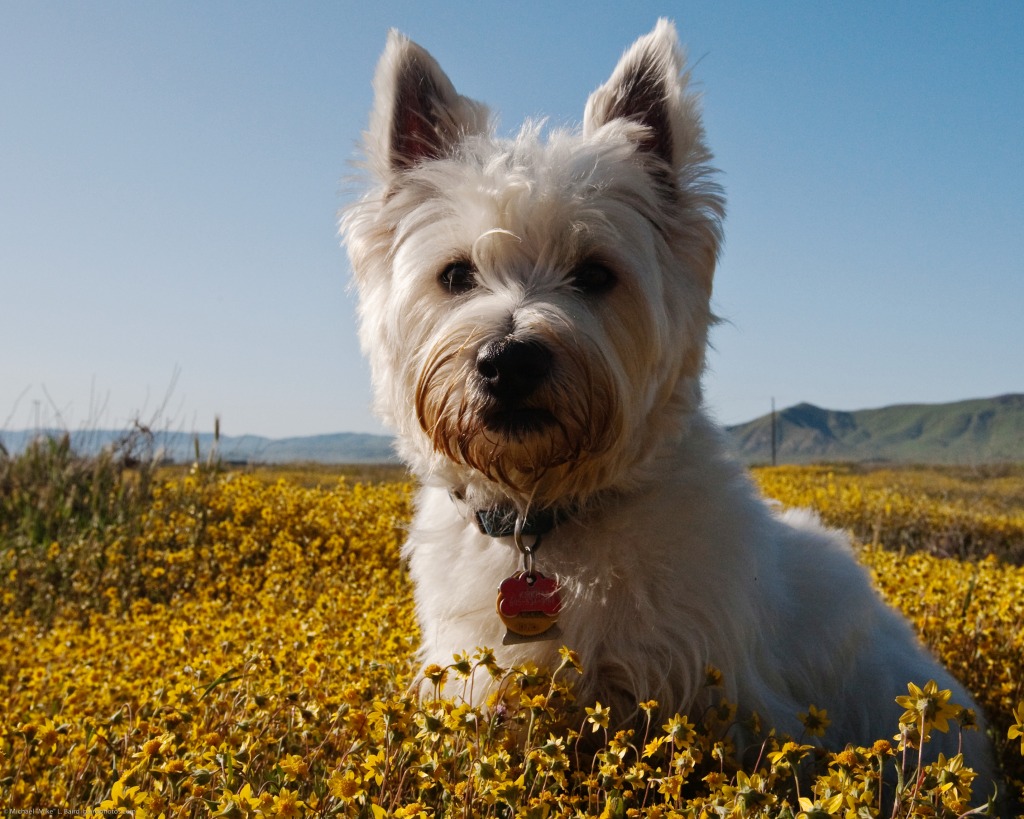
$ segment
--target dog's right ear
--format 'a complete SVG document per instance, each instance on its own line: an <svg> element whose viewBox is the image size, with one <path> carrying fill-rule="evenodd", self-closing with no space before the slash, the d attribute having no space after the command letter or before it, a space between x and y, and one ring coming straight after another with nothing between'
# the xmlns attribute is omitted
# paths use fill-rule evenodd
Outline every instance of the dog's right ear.
<svg viewBox="0 0 1024 819"><path fill-rule="evenodd" d="M674 24L661 18L651 33L639 39L622 57L608 82L591 95L587 103L584 118L584 132L590 134L609 122L625 120L646 128L637 142L642 151L659 158L675 171L709 158L703 143L703 132L696 96L688 90L688 76L684 71L684 56Z"/></svg>
<svg viewBox="0 0 1024 819"><path fill-rule="evenodd" d="M483 132L487 127L488 114L485 106L459 94L434 58L424 49L397 31L391 30L374 78L375 101L366 141L368 157L373 171L383 181L426 160L437 159L447 155L464 135Z"/></svg>

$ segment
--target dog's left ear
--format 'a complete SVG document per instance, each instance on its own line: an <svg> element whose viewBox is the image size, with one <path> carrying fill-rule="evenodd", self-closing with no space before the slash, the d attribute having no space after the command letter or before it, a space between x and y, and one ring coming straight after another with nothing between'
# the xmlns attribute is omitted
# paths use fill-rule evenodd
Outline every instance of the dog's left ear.
<svg viewBox="0 0 1024 819"><path fill-rule="evenodd" d="M702 161L707 157L694 155L695 149L703 155L703 133L695 95L687 91L687 77L683 73L684 59L674 24L665 19L660 19L652 32L636 41L621 58L609 81L594 92L587 101L584 118L584 132L588 134L615 120L625 120L646 127L638 134L637 142L640 149L657 157L677 171L689 162Z"/></svg>

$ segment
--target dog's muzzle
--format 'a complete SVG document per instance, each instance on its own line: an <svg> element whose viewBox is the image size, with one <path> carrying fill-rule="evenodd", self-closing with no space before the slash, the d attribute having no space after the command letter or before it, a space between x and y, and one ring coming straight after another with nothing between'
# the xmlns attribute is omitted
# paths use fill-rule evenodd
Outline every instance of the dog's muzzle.
<svg viewBox="0 0 1024 819"><path fill-rule="evenodd" d="M520 340L509 336L487 343L479 349L476 360L476 372L479 386L488 399L489 407L483 415L484 426L491 431L519 435L538 431L555 422L554 415L545 408L531 405L528 400L550 377L553 360L550 350L540 342L533 340Z"/></svg>

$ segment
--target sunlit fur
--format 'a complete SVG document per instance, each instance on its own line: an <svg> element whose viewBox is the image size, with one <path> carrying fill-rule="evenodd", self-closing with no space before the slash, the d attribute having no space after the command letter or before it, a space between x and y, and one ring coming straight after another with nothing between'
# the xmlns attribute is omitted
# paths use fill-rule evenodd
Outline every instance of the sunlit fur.
<svg viewBox="0 0 1024 819"><path fill-rule="evenodd" d="M552 130L530 123L510 139L496 137L482 105L460 96L429 53L392 32L375 78L376 101L365 143L368 190L345 214L342 227L358 288L361 341L371 363L377 412L397 431L399 451L423 484L405 550L416 589L424 663L447 664L457 652L489 645L504 664L556 665L562 643L578 651L586 667L579 694L611 705L618 719L628 720L639 702L656 698L664 712L689 711L698 705L708 663L723 671L725 695L783 732L802 733L796 716L810 705L827 709L832 723L824 741L835 748L892 735L907 682L934 679L963 705L973 705L964 689L921 648L904 619L881 602L843 537L804 513L779 514L763 501L702 410L701 385L724 206L673 26L663 20L624 55L609 81L590 96L580 130ZM560 580L563 603L558 639L505 646L494 603L498 584L521 566L512 538L488 538L478 530L473 513L496 504L526 512L554 506L562 518L537 551L537 569ZM552 417L541 429L504 430L487 421L499 403L482 382L475 363L482 347L498 339L539 342L551 352L551 372L522 403ZM593 262L614 272L614 285L596 293L576 285L575 273ZM990 776L986 737L971 731L964 739L970 762ZM455 261L475 271L469 286L449 290L441 273ZM956 736L932 744L955 754Z"/></svg>

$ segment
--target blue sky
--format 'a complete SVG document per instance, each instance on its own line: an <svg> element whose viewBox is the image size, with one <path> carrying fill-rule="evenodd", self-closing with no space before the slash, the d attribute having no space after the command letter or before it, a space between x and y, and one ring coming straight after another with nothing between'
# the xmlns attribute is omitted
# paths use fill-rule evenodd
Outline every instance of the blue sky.
<svg viewBox="0 0 1024 819"><path fill-rule="evenodd" d="M371 101L370 81L388 27L401 29L435 54L461 92L489 103L507 133L528 116L546 115L554 125L578 123L587 95L607 78L623 49L664 15L676 21L704 96L706 128L730 202L713 306L726 321L713 331L706 390L711 413L730 424L805 400L837 410L1024 392L1024 3L835 3L547 2L57 3L11 1L0 6L0 427L126 425L136 414L176 429L208 431L219 414L225 434L302 435L338 431L382 431L369 412L369 374L358 349L347 261L336 237L336 212L353 193L347 179Z"/></svg>

